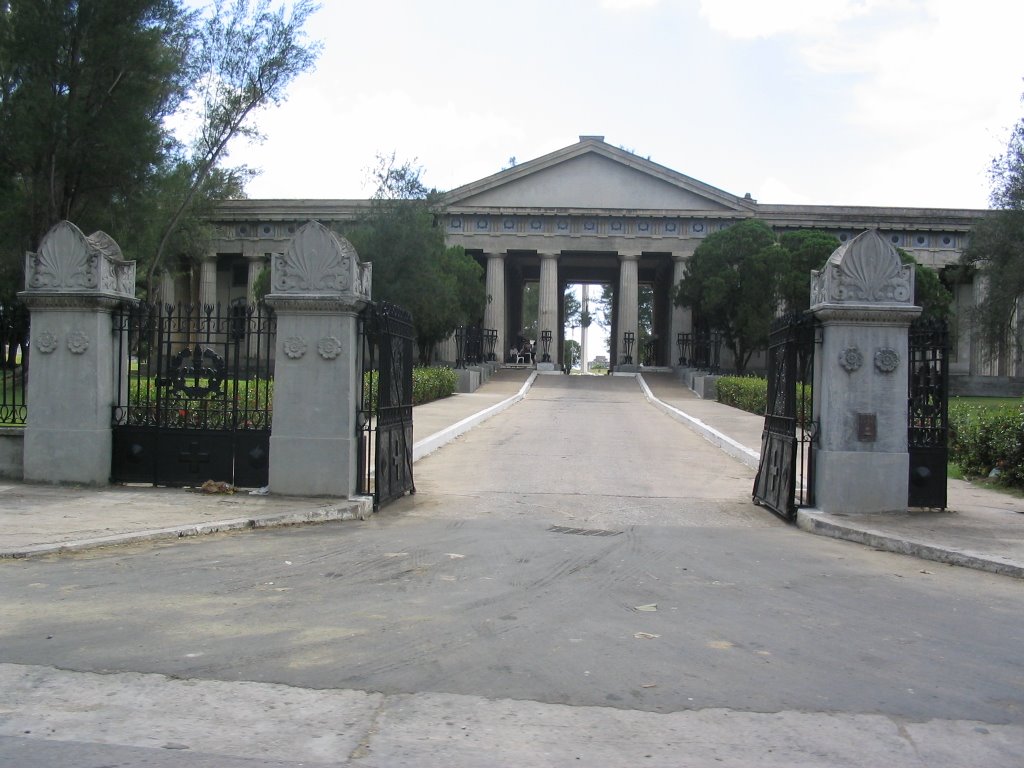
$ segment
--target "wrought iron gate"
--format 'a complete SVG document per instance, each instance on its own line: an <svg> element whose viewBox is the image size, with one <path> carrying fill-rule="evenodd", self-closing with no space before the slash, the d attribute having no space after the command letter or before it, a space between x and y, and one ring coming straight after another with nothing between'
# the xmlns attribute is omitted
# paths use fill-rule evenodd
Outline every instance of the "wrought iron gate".
<svg viewBox="0 0 1024 768"><path fill-rule="evenodd" d="M363 373L358 424L360 443L359 479L361 493L373 496L375 509L408 493L416 493L413 478L413 370L415 337L410 313L398 306L384 301L366 308L362 315L360 332L363 340Z"/></svg>
<svg viewBox="0 0 1024 768"><path fill-rule="evenodd" d="M948 359L949 345L947 324L943 321L934 319L920 319L911 326L909 338L908 425L908 445L910 457L908 507L946 508L947 503L948 423Z"/></svg>
<svg viewBox="0 0 1024 768"><path fill-rule="evenodd" d="M273 379L273 343L276 321L272 311L264 307L234 306L222 314L219 307L139 305L122 310L116 317L119 392L113 415L112 482L138 482L175 486L197 486L210 479L247 487L267 486Z"/></svg>
<svg viewBox="0 0 1024 768"><path fill-rule="evenodd" d="M773 324L769 342L767 406L762 436L760 460L753 491L753 500L788 520L795 519L797 507L812 505L813 477L813 448L816 435L810 382L812 377L817 324L811 316L797 316L782 317Z"/></svg>

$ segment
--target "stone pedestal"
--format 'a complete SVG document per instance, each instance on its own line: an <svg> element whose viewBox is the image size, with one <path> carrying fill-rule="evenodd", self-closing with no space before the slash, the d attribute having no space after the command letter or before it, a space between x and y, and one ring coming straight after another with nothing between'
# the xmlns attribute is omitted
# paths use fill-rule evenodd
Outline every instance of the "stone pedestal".
<svg viewBox="0 0 1024 768"><path fill-rule="evenodd" d="M355 424L361 372L361 350L358 334L358 313L370 299L370 265L361 263L353 246L317 222L309 222L296 233L286 252L272 258L271 294L265 298L278 316L272 431L270 441L269 483L271 492L284 495L350 497L357 487L359 445Z"/></svg>
<svg viewBox="0 0 1024 768"><path fill-rule="evenodd" d="M134 300L135 263L123 261L118 245L102 231L87 237L74 225L66 221L56 224L43 239L39 252L26 255L26 290L19 294L31 311L31 374L28 381L27 402L30 411L24 437L24 479L29 481L99 485L109 483L112 454L112 417L118 389L118 371L126 372L128 367L116 365L112 312L125 302Z"/></svg>
<svg viewBox="0 0 1024 768"><path fill-rule="evenodd" d="M821 343L815 354L814 407L819 430L815 459L815 505L823 511L833 513L861 513L905 511L908 505L908 327L922 309L913 305L913 268L902 264L896 251L874 231L868 231L840 247L812 280L812 311L822 324Z"/></svg>

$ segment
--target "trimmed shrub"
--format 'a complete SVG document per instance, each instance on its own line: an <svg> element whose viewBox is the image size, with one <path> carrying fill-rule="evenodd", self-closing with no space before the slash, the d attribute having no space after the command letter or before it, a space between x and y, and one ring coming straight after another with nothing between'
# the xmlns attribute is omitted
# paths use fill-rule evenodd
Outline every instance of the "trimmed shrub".
<svg viewBox="0 0 1024 768"><path fill-rule="evenodd" d="M763 378L753 377L726 376L719 379L716 384L718 402L749 412L759 415L764 415L766 410L767 396L767 380Z"/></svg>
<svg viewBox="0 0 1024 768"><path fill-rule="evenodd" d="M748 376L744 377L729 376L720 378L717 383L717 396L718 402L761 416L765 416L767 409L767 397L768 383L766 378ZM805 426L811 419L810 409L812 389L810 384L799 384L796 395L799 416L798 423Z"/></svg>
<svg viewBox="0 0 1024 768"><path fill-rule="evenodd" d="M999 471L993 478L1000 484L1012 487L1024 488L1024 417L1019 406L1010 405L995 408L953 401L949 407L949 460L957 465L966 477L988 477L994 469Z"/></svg>
<svg viewBox="0 0 1024 768"><path fill-rule="evenodd" d="M413 369L413 405L418 405L447 397L454 393L457 382L457 375L450 367L418 367Z"/></svg>

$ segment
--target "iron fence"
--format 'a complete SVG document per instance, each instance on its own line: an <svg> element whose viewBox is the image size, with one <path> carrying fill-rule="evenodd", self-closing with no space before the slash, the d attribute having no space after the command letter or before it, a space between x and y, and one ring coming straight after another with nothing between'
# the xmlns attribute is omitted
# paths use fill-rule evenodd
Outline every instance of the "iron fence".
<svg viewBox="0 0 1024 768"><path fill-rule="evenodd" d="M0 305L0 344L2 381L0 381L0 426L24 426L27 414L27 405L26 392L28 376L29 352L29 313L26 307L18 302L6 305Z"/></svg>
<svg viewBox="0 0 1024 768"><path fill-rule="evenodd" d="M213 477L249 487L266 486L273 396L273 357L276 316L264 306L200 307L196 305L141 305L123 308L115 317L119 390L113 413L114 449L112 480L124 482L150 482L163 485L188 485Z"/></svg>

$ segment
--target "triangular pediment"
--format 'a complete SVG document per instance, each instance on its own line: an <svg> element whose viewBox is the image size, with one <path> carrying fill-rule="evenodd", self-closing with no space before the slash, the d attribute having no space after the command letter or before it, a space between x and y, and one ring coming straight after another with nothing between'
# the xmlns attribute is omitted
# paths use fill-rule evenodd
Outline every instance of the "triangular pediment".
<svg viewBox="0 0 1024 768"><path fill-rule="evenodd" d="M495 208L714 211L750 211L755 204L752 200L740 198L594 138L584 137L579 143L454 190L445 197L448 208Z"/></svg>

